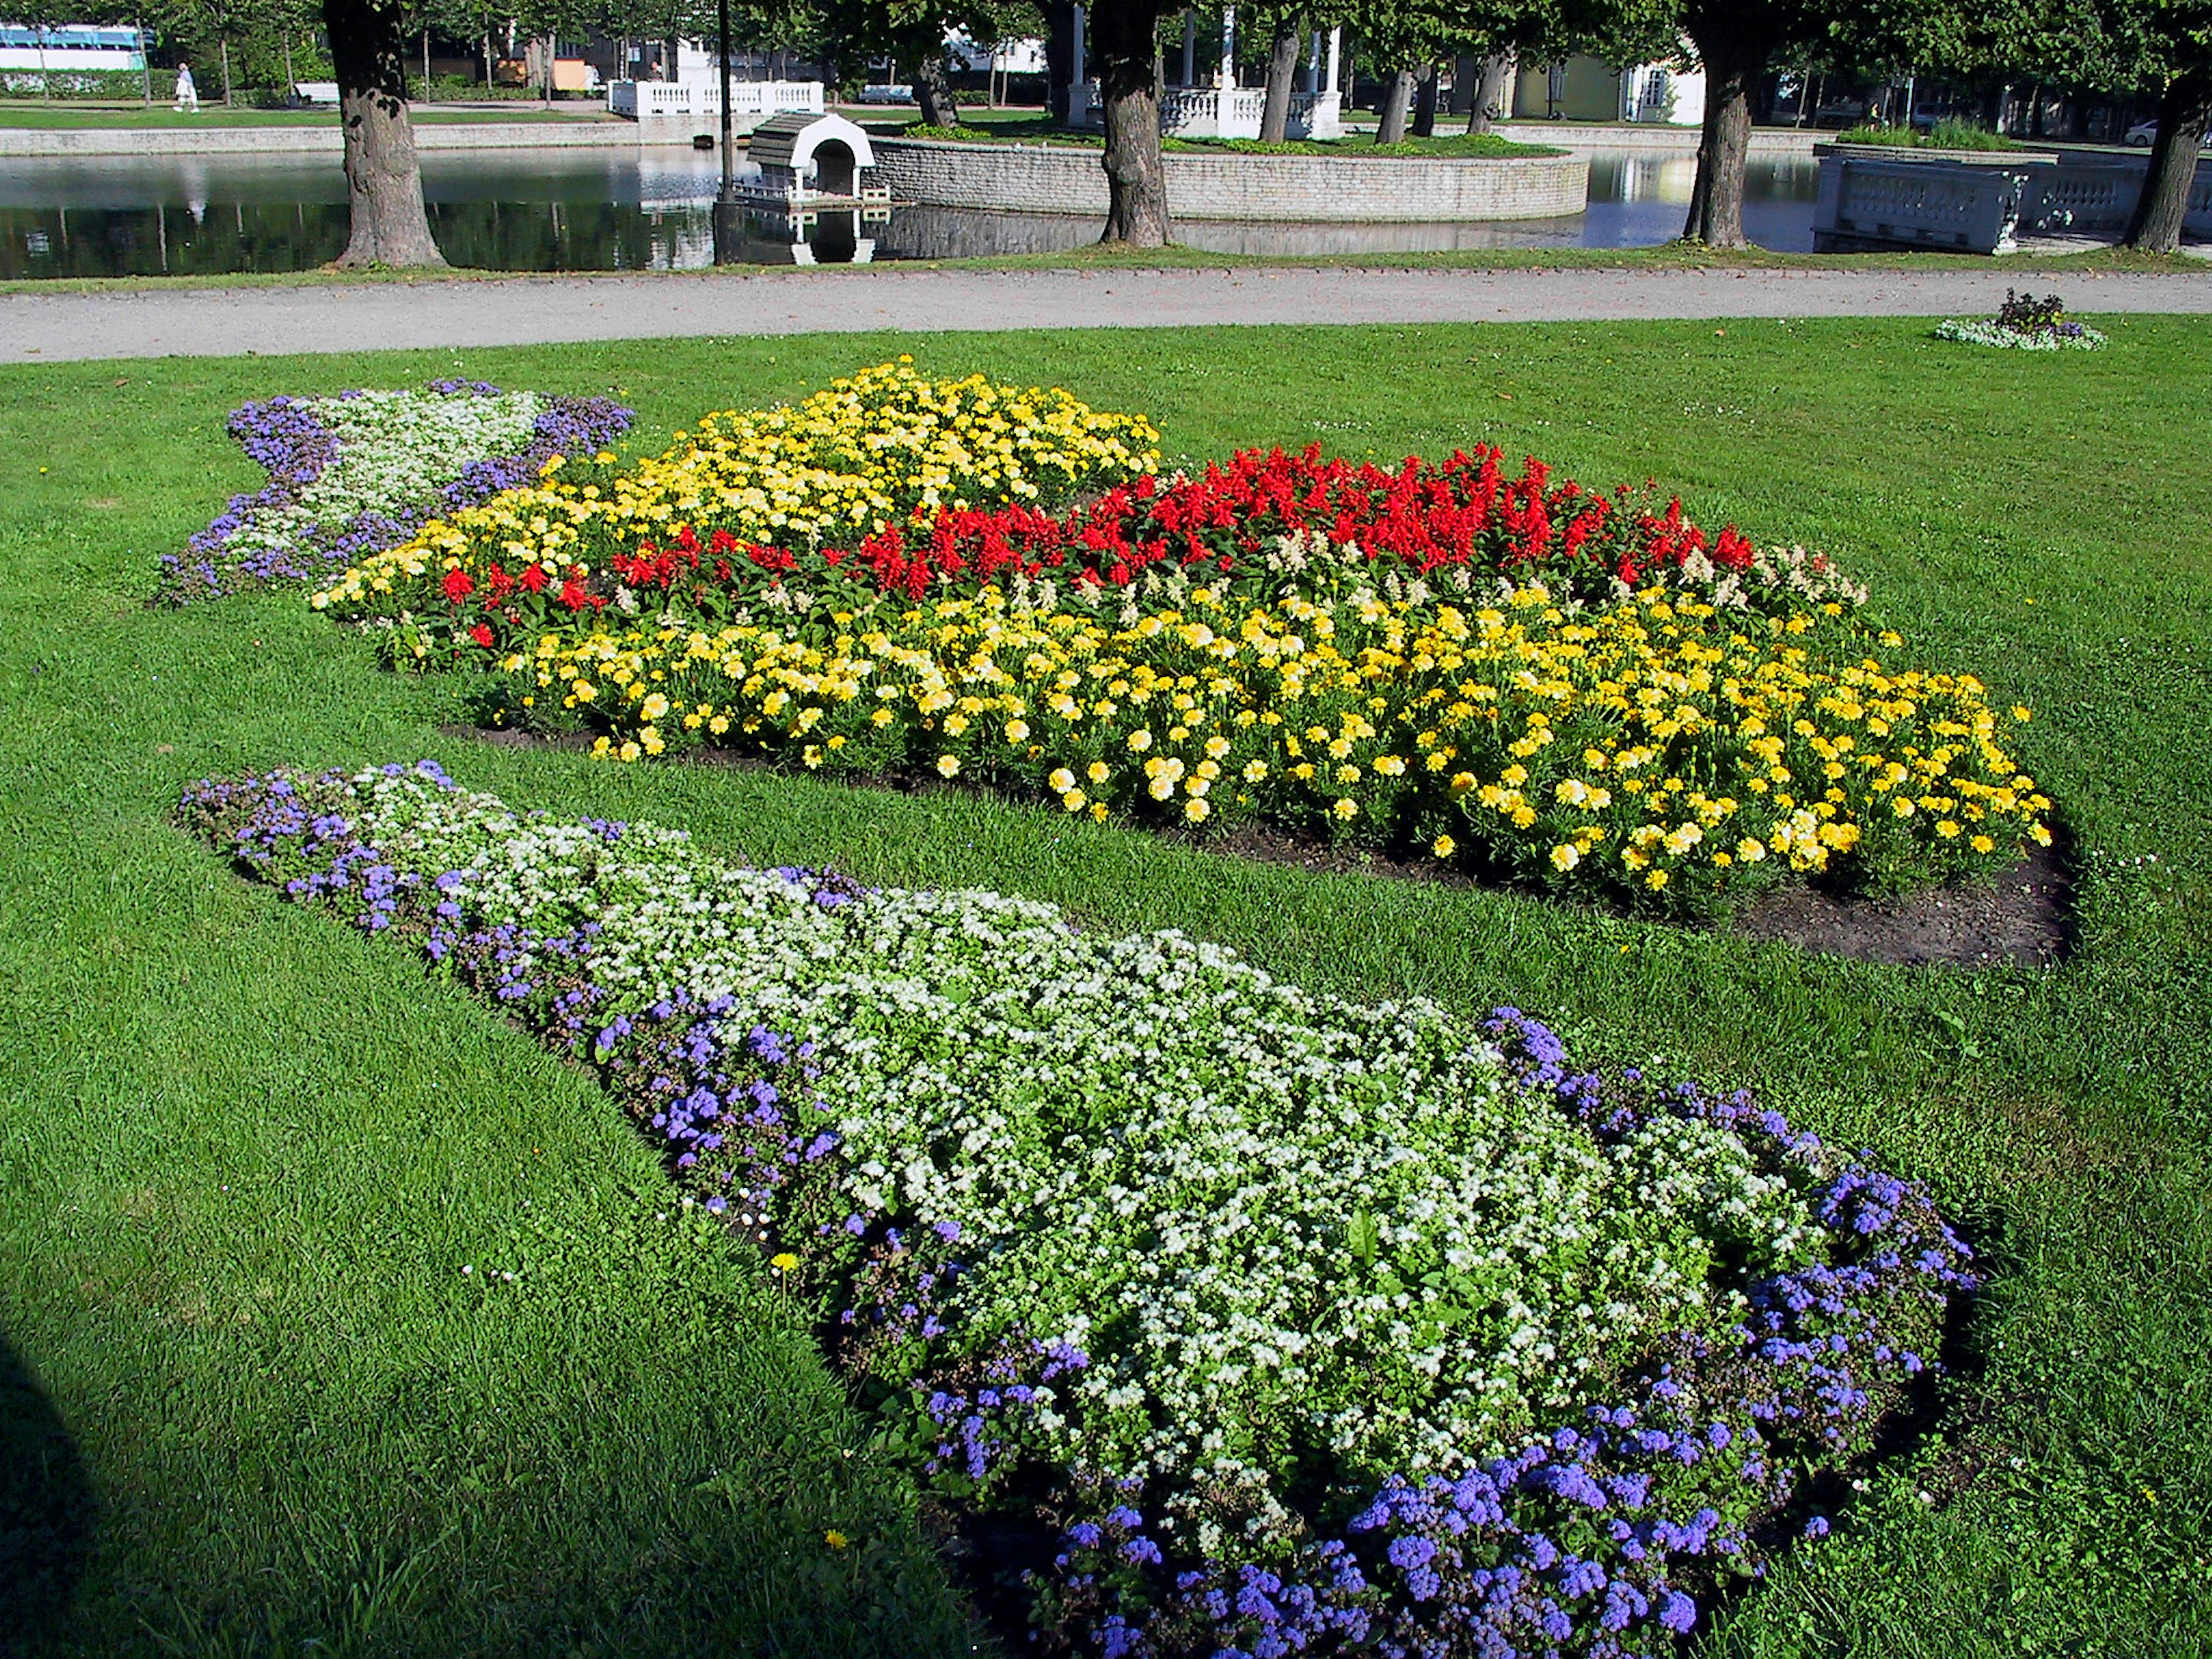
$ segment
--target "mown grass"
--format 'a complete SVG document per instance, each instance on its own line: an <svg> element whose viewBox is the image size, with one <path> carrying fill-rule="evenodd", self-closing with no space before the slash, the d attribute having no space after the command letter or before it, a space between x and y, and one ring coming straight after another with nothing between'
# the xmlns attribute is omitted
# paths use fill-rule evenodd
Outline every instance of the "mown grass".
<svg viewBox="0 0 2212 1659"><path fill-rule="evenodd" d="M2202 736L2212 675L2212 322L2114 318L2107 352L2053 362L1941 346L1905 320L822 338L0 368L0 1516L43 1550L0 1597L0 1636L40 1653L951 1653L975 1640L901 1492L757 1263L666 1222L651 1160L588 1083L400 958L234 878L162 822L179 783L209 771L435 755L465 781L563 812L658 817L757 859L834 863L878 881L981 884L1062 902L1111 927L1179 926L1335 988L1517 1004L1563 1025L1583 1052L1751 1085L1822 1133L1930 1183L1983 1249L1992 1282L1965 1323L1934 1437L1872 1473L1826 1544L1788 1551L1770 1581L1732 1601L1698 1651L1733 1656L2199 1653L2212 1638L2212 1191L2204 1146L2212 1122L2212 750ZM1390 458L1488 438L1596 481L1664 479L1699 516L1826 547L1866 576L1918 656L1972 670L2038 712L2020 745L2082 848L2081 950L2057 970L1903 972L1471 890L1246 865L1012 803L891 794L708 765L619 767L444 737L452 688L376 672L363 645L279 596L168 613L143 607L152 562L254 476L221 427L245 398L467 374L631 400L647 444L706 408L772 400L904 349L931 369L1048 380L1157 418L1178 458L1275 441Z"/></svg>

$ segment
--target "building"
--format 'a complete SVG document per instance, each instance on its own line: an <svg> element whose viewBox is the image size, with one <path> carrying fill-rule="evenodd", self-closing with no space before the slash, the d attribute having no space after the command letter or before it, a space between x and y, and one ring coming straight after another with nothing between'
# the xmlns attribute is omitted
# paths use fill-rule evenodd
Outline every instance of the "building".
<svg viewBox="0 0 2212 1659"><path fill-rule="evenodd" d="M1702 69L1685 70L1669 64L1646 64L1620 71L1593 58L1572 57L1554 63L1522 65L1510 73L1505 104L1512 119L1640 124L1702 127L1705 110L1705 76Z"/></svg>
<svg viewBox="0 0 2212 1659"><path fill-rule="evenodd" d="M33 85L39 75L111 71L136 73L145 68L144 50L140 30L131 27L71 23L43 27L0 21L0 73L10 84L22 82L27 73Z"/></svg>

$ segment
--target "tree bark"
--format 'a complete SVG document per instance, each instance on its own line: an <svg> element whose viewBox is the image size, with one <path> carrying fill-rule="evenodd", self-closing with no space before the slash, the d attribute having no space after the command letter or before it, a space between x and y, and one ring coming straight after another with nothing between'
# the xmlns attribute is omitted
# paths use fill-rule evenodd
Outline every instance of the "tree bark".
<svg viewBox="0 0 2212 1659"><path fill-rule="evenodd" d="M1271 42L1260 138L1266 143L1285 143L1292 88L1304 35L1302 19L1292 14L1279 19Z"/></svg>
<svg viewBox="0 0 2212 1659"><path fill-rule="evenodd" d="M223 100L226 109L233 106L233 89L231 69L228 49L227 35L219 35L219 54L224 88Z"/></svg>
<svg viewBox="0 0 2212 1659"><path fill-rule="evenodd" d="M1415 86L1415 71L1409 68L1395 70L1388 82L1378 115L1378 126L1375 141L1379 146L1397 143L1405 140Z"/></svg>
<svg viewBox="0 0 2212 1659"><path fill-rule="evenodd" d="M1480 77L1470 100L1467 131L1471 137L1490 133L1494 120L1502 114L1505 79L1515 60L1512 53L1490 55L1481 60Z"/></svg>
<svg viewBox="0 0 2212 1659"><path fill-rule="evenodd" d="M1109 183L1109 210L1101 241L1144 248L1165 246L1170 225L1160 138L1159 106L1155 76L1158 0L1103 0L1088 12L1105 125L1104 167Z"/></svg>
<svg viewBox="0 0 2212 1659"><path fill-rule="evenodd" d="M1752 121L1752 100L1771 52L1771 37L1736 15L1693 21L1690 33L1707 74L1707 100L1695 179L1683 237L1714 248L1739 249L1748 246L1742 226L1746 165Z"/></svg>
<svg viewBox="0 0 2212 1659"><path fill-rule="evenodd" d="M960 125L957 102L941 56L925 51L921 57L911 84L922 125L951 127Z"/></svg>
<svg viewBox="0 0 2212 1659"><path fill-rule="evenodd" d="M2195 70L2168 82L2160 100L2157 131L2143 187L2125 239L2126 246L2145 252L2172 253L2178 250L2189 193L2197 169L2200 142L2212 122L2212 73Z"/></svg>
<svg viewBox="0 0 2212 1659"><path fill-rule="evenodd" d="M338 82L351 232L339 265L441 266L446 263L431 236L422 201L420 171L408 113L399 0L324 0L324 15Z"/></svg>
<svg viewBox="0 0 2212 1659"><path fill-rule="evenodd" d="M1432 60L1422 68L1417 78L1412 126L1413 137L1425 138L1434 137L1437 101L1440 84L1440 67Z"/></svg>

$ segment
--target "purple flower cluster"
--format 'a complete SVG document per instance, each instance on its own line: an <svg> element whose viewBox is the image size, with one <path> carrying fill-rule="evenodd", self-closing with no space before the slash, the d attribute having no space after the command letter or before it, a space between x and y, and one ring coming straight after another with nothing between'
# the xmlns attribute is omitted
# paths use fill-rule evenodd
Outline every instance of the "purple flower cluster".
<svg viewBox="0 0 2212 1659"><path fill-rule="evenodd" d="M1609 1142L1669 1116L1729 1127L1766 1168L1800 1184L1826 1238L1820 1258L1749 1283L1732 1328L1680 1333L1651 1352L1617 1395L1455 1474L1393 1474L1355 1507L1317 1510L1294 1553L1228 1533L1209 1552L1148 1507L1144 1480L1093 1470L1014 1470L1007 1425L1090 1360L1080 1350L1018 1340L984 1356L957 1353L946 1293L961 1274L959 1229L851 1206L811 1046L679 992L645 1009L614 1010L594 978L592 927L552 938L476 924L453 896L465 872L425 879L395 869L357 830L346 779L277 774L186 789L179 813L189 825L293 899L329 904L368 932L394 931L564 1052L596 1066L691 1197L766 1250L789 1249L801 1260L794 1281L827 1305L838 1358L854 1374L915 1378L902 1396L917 1465L940 1492L980 1503L1018 1472L1039 1479L1062 1530L1054 1565L1030 1580L1039 1631L1120 1659L1190 1653L1237 1659L1360 1651L1396 1659L1654 1654L1696 1626L1699 1598L1733 1577L1759 1574L1808 1469L1833 1469L1871 1449L1875 1425L1932 1364L1949 1297L1974 1290L1970 1254L1919 1187L1832 1152L1748 1097L1575 1070L1554 1033L1516 1010L1499 1008L1482 1025L1516 1087ZM835 908L866 891L833 874L782 869L797 901ZM1817 1515L1796 1525L1802 1537L1824 1536L1829 1522ZM593 821L587 827L611 845L626 826ZM413 769L441 787L453 787L432 762Z"/></svg>
<svg viewBox="0 0 2212 1659"><path fill-rule="evenodd" d="M342 523L305 525L292 538L273 540L239 536L258 515L290 507L337 458L339 442L314 413L314 398L280 396L234 410L228 426L250 458L268 470L269 479L258 491L234 495L222 512L191 538L184 554L163 554L156 597L173 605L215 599L264 586L317 579L403 542L429 520L532 481L551 456L594 453L627 432L634 413L604 397L550 398L534 422L531 443L520 453L471 462L441 487L425 477L416 499L384 502L362 508ZM447 397L491 397L501 393L488 382L446 379L431 382L428 391ZM356 391L339 393L341 399L359 398Z"/></svg>

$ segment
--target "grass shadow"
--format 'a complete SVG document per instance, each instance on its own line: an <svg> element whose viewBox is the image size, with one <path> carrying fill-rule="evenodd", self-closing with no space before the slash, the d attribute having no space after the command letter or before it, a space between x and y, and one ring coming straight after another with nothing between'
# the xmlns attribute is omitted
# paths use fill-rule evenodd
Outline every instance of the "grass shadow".
<svg viewBox="0 0 2212 1659"><path fill-rule="evenodd" d="M11 1344L0 1335L0 1655L27 1654L67 1620L84 1572L94 1532L94 1506L82 1458L53 1405Z"/></svg>

